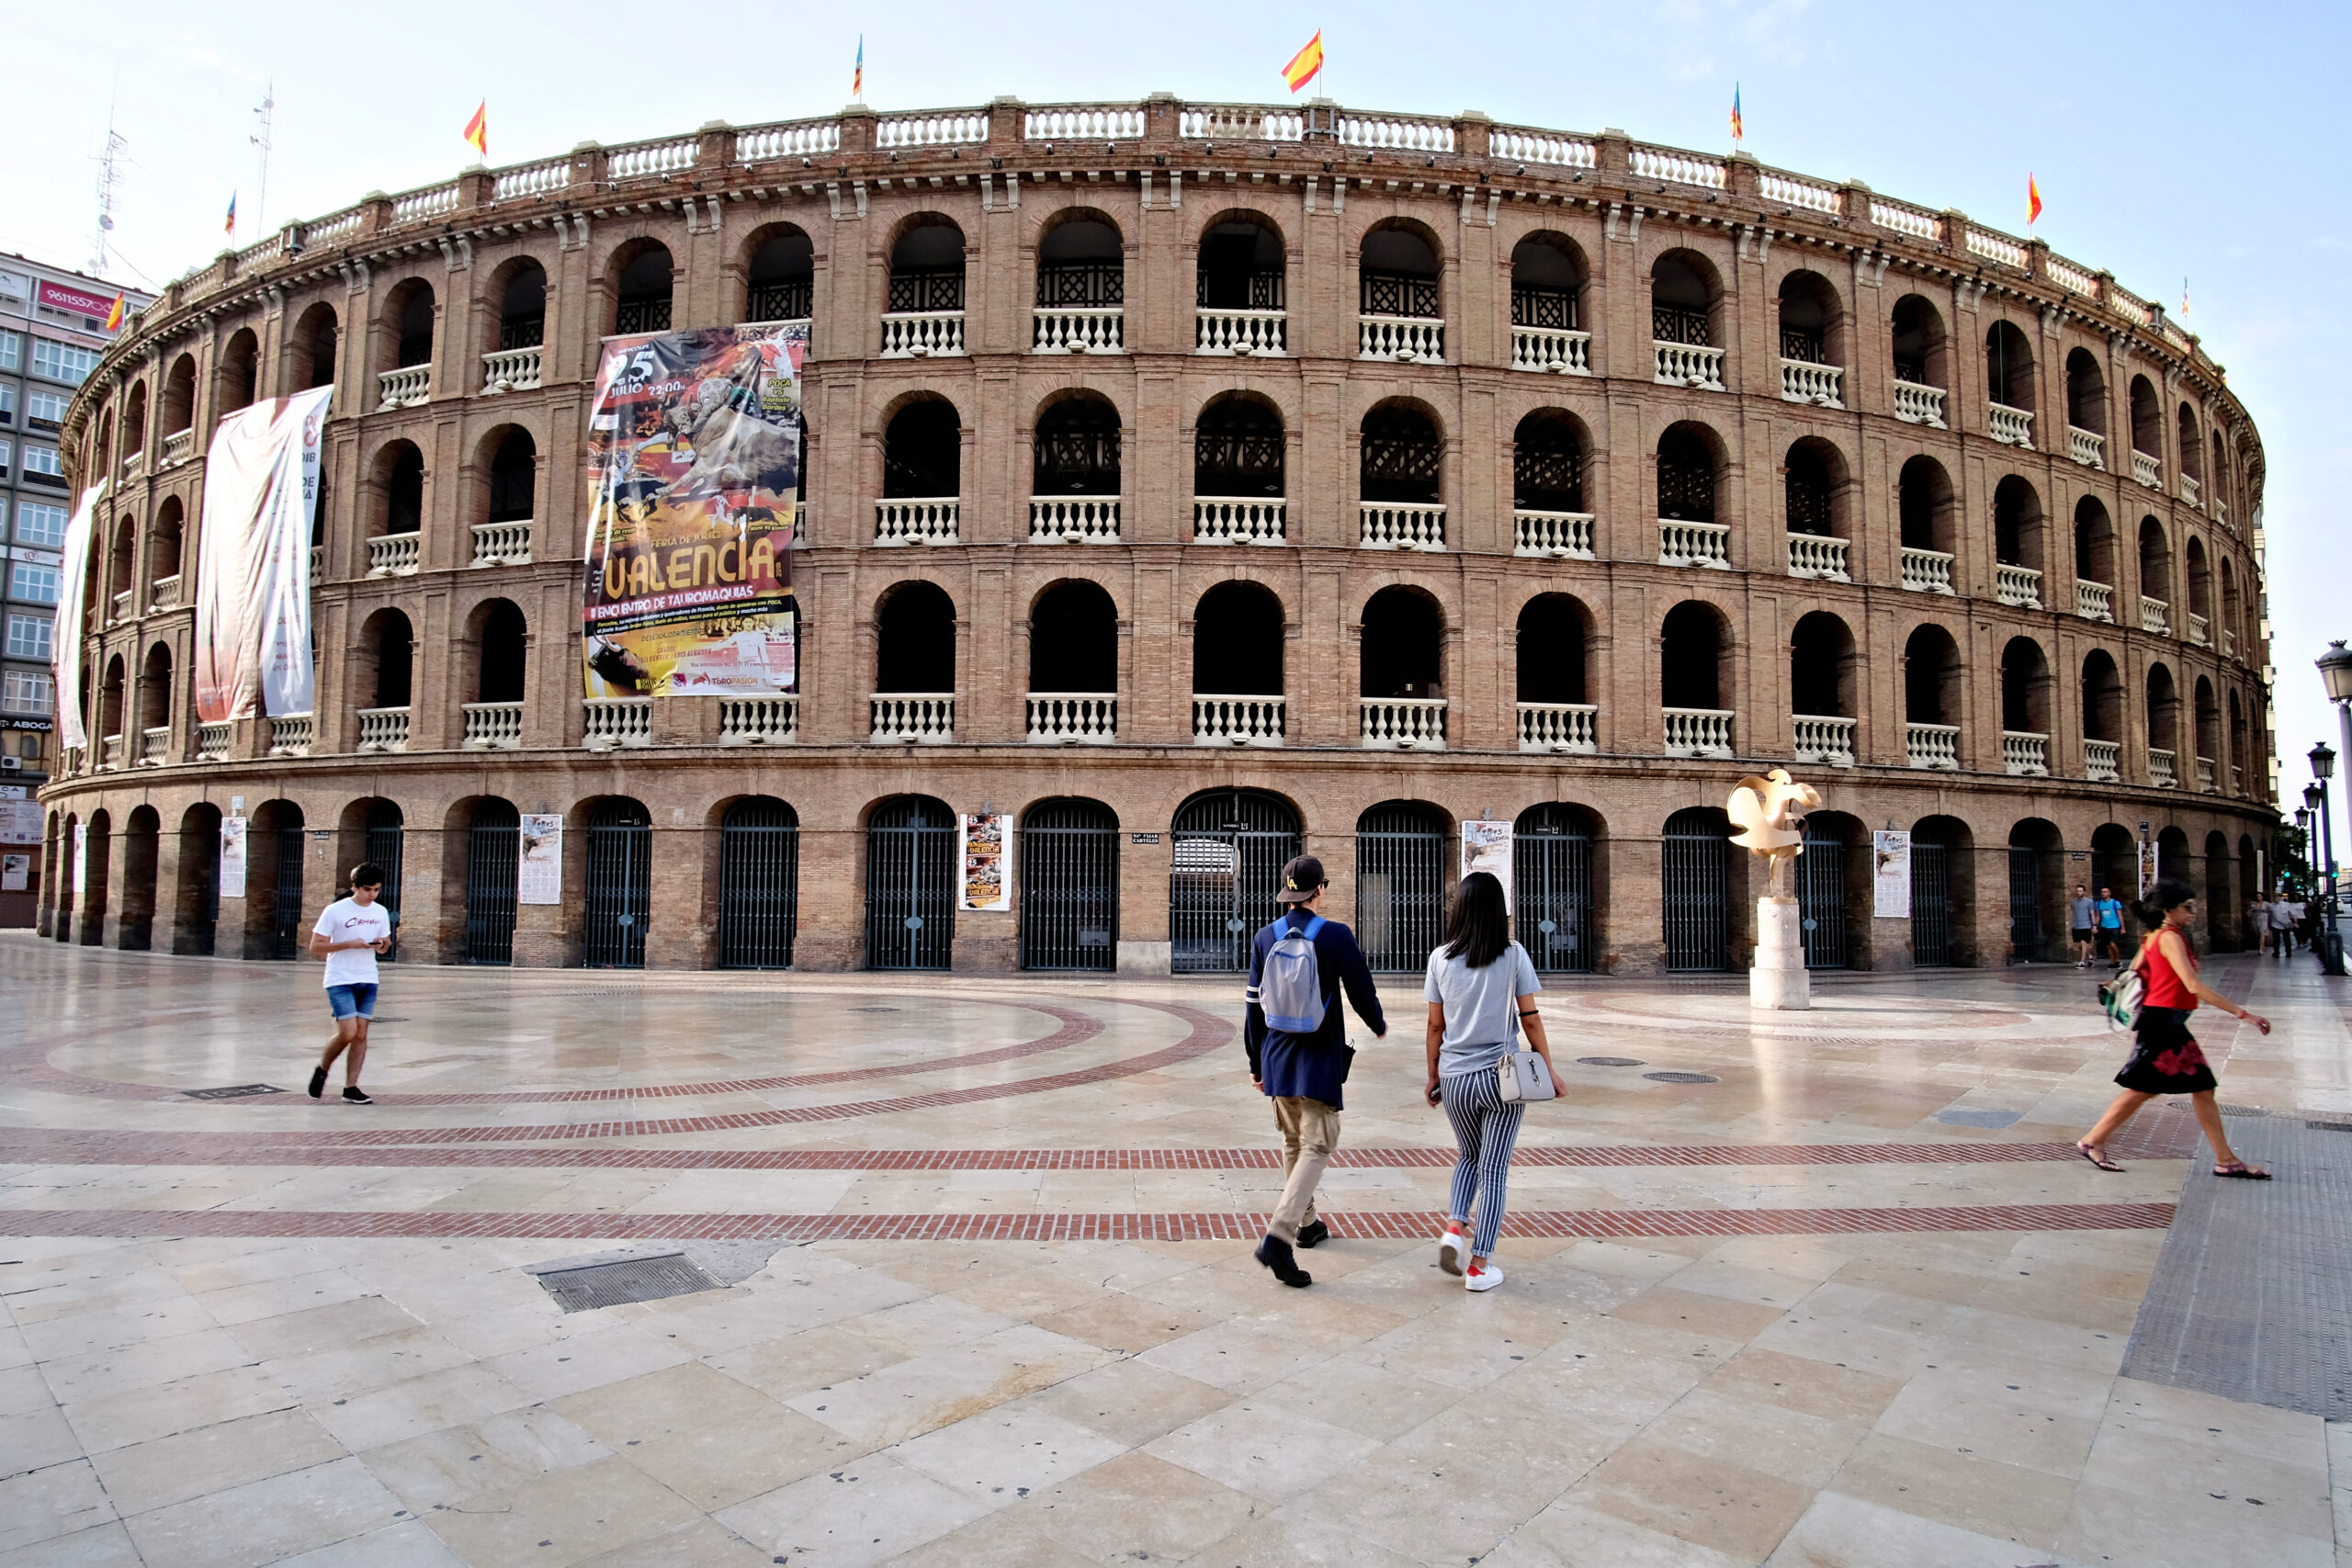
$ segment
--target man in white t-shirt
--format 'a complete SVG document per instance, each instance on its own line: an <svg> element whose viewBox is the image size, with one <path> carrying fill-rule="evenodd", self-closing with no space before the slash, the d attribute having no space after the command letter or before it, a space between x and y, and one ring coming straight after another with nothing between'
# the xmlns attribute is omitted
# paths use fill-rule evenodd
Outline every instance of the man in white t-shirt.
<svg viewBox="0 0 2352 1568"><path fill-rule="evenodd" d="M380 866L365 862L350 873L351 897L328 905L313 929L309 951L325 961L324 987L337 1028L308 1085L310 1098L322 1099L329 1071L337 1057L348 1050L343 1099L356 1105L373 1102L358 1087L379 984L377 955L390 947L393 922L379 899L385 877Z"/></svg>

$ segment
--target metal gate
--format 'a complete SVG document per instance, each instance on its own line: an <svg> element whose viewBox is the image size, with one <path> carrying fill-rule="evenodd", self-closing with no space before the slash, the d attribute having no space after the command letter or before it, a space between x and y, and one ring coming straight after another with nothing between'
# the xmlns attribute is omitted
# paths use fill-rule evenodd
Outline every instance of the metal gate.
<svg viewBox="0 0 2352 1568"><path fill-rule="evenodd" d="M300 826L282 828L277 832L273 922L270 956L278 959L294 959L300 949L304 922L303 873L307 834Z"/></svg>
<svg viewBox="0 0 2352 1568"><path fill-rule="evenodd" d="M2009 851L2009 900L2012 962L2039 962L2041 957L2041 929L2040 892L2040 852L2029 847L2012 846Z"/></svg>
<svg viewBox="0 0 2352 1568"><path fill-rule="evenodd" d="M876 808L868 823L866 961L869 969L947 969L951 960L958 833L955 816L938 800L918 796L895 798Z"/></svg>
<svg viewBox="0 0 2352 1568"><path fill-rule="evenodd" d="M1024 969L1108 971L1115 969L1118 893L1118 834L1115 816L1108 807L1091 800L1066 799L1034 806L1023 818L1019 862L1022 964Z"/></svg>
<svg viewBox="0 0 2352 1568"><path fill-rule="evenodd" d="M1802 938L1807 969L1844 968L1850 960L1846 907L1847 846L1841 839L1816 836L1808 830L1803 837L1803 851L1794 865Z"/></svg>
<svg viewBox="0 0 2352 1568"><path fill-rule="evenodd" d="M1514 891L1514 932L1541 973L1591 973L1596 969L1598 940L1593 925L1593 840L1579 817L1563 807L1544 805L1521 815L1515 826L1513 845Z"/></svg>
<svg viewBox="0 0 2352 1568"><path fill-rule="evenodd" d="M1273 796L1247 790L1221 790L1196 796L1181 806L1172 821L1170 907L1172 970L1177 973L1247 972L1254 934L1281 912L1274 898L1283 863L1300 853L1300 822L1288 804Z"/></svg>
<svg viewBox="0 0 2352 1568"><path fill-rule="evenodd" d="M182 885L187 896L188 919L175 936L174 950L209 956L215 953L220 906L219 872L220 836L217 817L210 826L199 829L181 829Z"/></svg>
<svg viewBox="0 0 2352 1568"><path fill-rule="evenodd" d="M1443 935L1445 907L1445 869L1447 836L1442 818L1427 808L1401 803L1388 803L1370 808L1360 818L1356 837L1356 934L1370 968L1376 973L1420 973Z"/></svg>
<svg viewBox="0 0 2352 1568"><path fill-rule="evenodd" d="M591 967L643 968L650 911L650 814L640 803L626 798L601 802L592 813L588 829L584 898L583 964Z"/></svg>
<svg viewBox="0 0 2352 1568"><path fill-rule="evenodd" d="M471 964L502 965L511 964L516 909L520 825L518 810L507 801L492 799L476 806L469 831L466 896L466 962Z"/></svg>
<svg viewBox="0 0 2352 1568"><path fill-rule="evenodd" d="M1915 840L1910 851L1912 943L1914 964L1925 966L1949 965L1953 964L1949 849L1941 843Z"/></svg>
<svg viewBox="0 0 2352 1568"><path fill-rule="evenodd" d="M1730 925L1728 825L1724 812L1694 807L1677 813L1667 822L1662 837L1662 889L1666 967L1670 972L1721 972L1728 969Z"/></svg>
<svg viewBox="0 0 2352 1568"><path fill-rule="evenodd" d="M797 819L792 807L769 797L753 797L730 807L722 821L720 835L721 869L718 916L718 964L724 968L789 968L797 930Z"/></svg>
<svg viewBox="0 0 2352 1568"><path fill-rule="evenodd" d="M365 859L381 868L385 880L379 899L392 923L391 943L382 957L384 961L396 960L399 954L401 895L402 874L403 823L397 807L372 808L365 837Z"/></svg>

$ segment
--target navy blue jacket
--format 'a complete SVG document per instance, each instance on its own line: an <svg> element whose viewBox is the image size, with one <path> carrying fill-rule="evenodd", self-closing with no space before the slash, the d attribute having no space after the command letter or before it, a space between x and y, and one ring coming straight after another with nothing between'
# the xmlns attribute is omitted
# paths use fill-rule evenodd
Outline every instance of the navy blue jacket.
<svg viewBox="0 0 2352 1568"><path fill-rule="evenodd" d="M1342 986L1351 1006L1376 1035L1385 1033L1385 1021L1368 965L1349 927L1328 919L1314 939L1325 1009L1321 1028L1313 1034L1296 1035L1269 1029L1259 998L1265 960L1281 929L1303 930L1313 914L1295 908L1256 933L1249 974L1244 1038L1251 1072L1269 1096L1310 1098L1340 1109L1341 1090L1352 1054L1346 1043L1342 1011L1337 1001Z"/></svg>

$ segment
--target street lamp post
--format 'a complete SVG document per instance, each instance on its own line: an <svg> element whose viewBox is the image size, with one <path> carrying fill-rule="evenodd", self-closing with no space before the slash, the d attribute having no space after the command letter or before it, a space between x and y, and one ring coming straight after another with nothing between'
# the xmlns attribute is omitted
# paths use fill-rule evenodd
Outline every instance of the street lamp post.
<svg viewBox="0 0 2352 1568"><path fill-rule="evenodd" d="M2328 807L2328 784L2333 774L2336 753L2324 742L2315 746L2308 755L2315 783L2305 794L2317 817L2321 843L2321 863L2325 877L2322 925L2314 934L2324 973L2339 976L2345 974L2342 939L2336 914L2336 872Z"/></svg>
<svg viewBox="0 0 2352 1568"><path fill-rule="evenodd" d="M2352 756L2352 653L2345 640L2333 641L2328 651L2316 661L2329 700L2336 705L2345 753ZM2328 974L2342 976L2345 972L2342 934L2338 925L2337 889L2333 861L2331 835L2326 914ZM2332 774L2336 754L2322 744L2310 753L2314 772L2321 781L2324 801L2326 781Z"/></svg>

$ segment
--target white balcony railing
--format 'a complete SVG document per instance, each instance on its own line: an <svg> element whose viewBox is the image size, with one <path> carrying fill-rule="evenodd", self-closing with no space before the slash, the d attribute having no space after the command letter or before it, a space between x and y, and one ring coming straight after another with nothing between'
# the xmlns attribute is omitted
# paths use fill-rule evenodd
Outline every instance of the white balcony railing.
<svg viewBox="0 0 2352 1568"><path fill-rule="evenodd" d="M368 540L368 578L414 574L419 569L421 558L421 533L412 531L374 536Z"/></svg>
<svg viewBox="0 0 2352 1568"><path fill-rule="evenodd" d="M2190 642L2199 646L2211 646L2210 623L2206 616L2191 612L2187 615L2188 634Z"/></svg>
<svg viewBox="0 0 2352 1568"><path fill-rule="evenodd" d="M1260 355L1280 356L1286 354L1286 311L1282 310L1236 310L1200 308L1196 317L1196 353L1204 355L1248 356Z"/></svg>
<svg viewBox="0 0 2352 1568"><path fill-rule="evenodd" d="M1848 769L1855 765L1854 735L1857 721L1848 716L1792 715L1792 755L1795 761L1823 764Z"/></svg>
<svg viewBox="0 0 2352 1568"><path fill-rule="evenodd" d="M128 589L111 595L109 623L116 624L127 622L134 618L134 593Z"/></svg>
<svg viewBox="0 0 2352 1568"><path fill-rule="evenodd" d="M1255 545L1281 545L1286 541L1286 502L1282 498L1230 498L1196 496L1193 501L1193 542L1197 544Z"/></svg>
<svg viewBox="0 0 2352 1568"><path fill-rule="evenodd" d="M2199 479L2191 475L2184 473L2179 476L2178 484L2180 498L2192 508L2200 506L2201 487ZM166 457L168 461L169 452L167 445Z"/></svg>
<svg viewBox="0 0 2352 1568"><path fill-rule="evenodd" d="M2168 601L2143 594L2141 601L2141 629L2144 632L2158 635L2170 635Z"/></svg>
<svg viewBox="0 0 2352 1568"><path fill-rule="evenodd" d="M1722 374L1724 350L1713 347L1654 341L1654 380L1665 384L1715 390L1725 390Z"/></svg>
<svg viewBox="0 0 2352 1568"><path fill-rule="evenodd" d="M2029 449L2032 448L2031 429L2033 416L2030 412L1996 403L1989 405L1989 433L1996 442Z"/></svg>
<svg viewBox="0 0 2352 1568"><path fill-rule="evenodd" d="M1782 358L1780 362L1781 395L1783 400L1831 408L1843 408L1841 394L1842 367Z"/></svg>
<svg viewBox="0 0 2352 1568"><path fill-rule="evenodd" d="M463 724L461 745L464 750L518 750L522 744L524 703L518 702L469 703L462 705Z"/></svg>
<svg viewBox="0 0 2352 1568"><path fill-rule="evenodd" d="M1560 374L1590 375L1589 332L1516 326L1511 329L1511 368L1518 370Z"/></svg>
<svg viewBox="0 0 2352 1568"><path fill-rule="evenodd" d="M1894 385L1895 416L1899 421L1924 424L1937 428L1944 428L1943 406L1946 395L1942 389L1897 380Z"/></svg>
<svg viewBox="0 0 2352 1568"><path fill-rule="evenodd" d="M1787 572L1792 578L1824 580L1843 582L1850 581L1848 567L1849 540L1829 536L1792 533L1787 536Z"/></svg>
<svg viewBox="0 0 2352 1568"><path fill-rule="evenodd" d="M416 365L378 373L379 411L423 405L430 400L430 365Z"/></svg>
<svg viewBox="0 0 2352 1568"><path fill-rule="evenodd" d="M2075 426L2068 425L2068 456L2077 464L2104 470L2104 436Z"/></svg>
<svg viewBox="0 0 2352 1568"><path fill-rule="evenodd" d="M1033 352L1043 354L1084 354L1114 355L1125 353L1123 333L1124 310L1119 307L1040 307L1034 310Z"/></svg>
<svg viewBox="0 0 2352 1568"><path fill-rule="evenodd" d="M722 696L719 700L719 744L727 746L788 743L797 740L798 695L783 694L759 696Z"/></svg>
<svg viewBox="0 0 2352 1568"><path fill-rule="evenodd" d="M541 386L542 345L534 344L515 349L494 351L482 355L484 373L482 390L483 394L499 394L510 391L537 389Z"/></svg>
<svg viewBox="0 0 2352 1568"><path fill-rule="evenodd" d="M1729 531L1728 525L1661 519L1658 523L1659 541L1658 565L1729 570L1727 545Z"/></svg>
<svg viewBox="0 0 2352 1568"><path fill-rule="evenodd" d="M2220 631L2220 649L2224 656L2234 659L2236 655L2236 633L2225 625Z"/></svg>
<svg viewBox="0 0 2352 1568"><path fill-rule="evenodd" d="M172 576L155 580L151 589L150 613L160 613L179 607L181 602L182 576L175 574Z"/></svg>
<svg viewBox="0 0 2352 1568"><path fill-rule="evenodd" d="M1120 539L1120 497L1111 496L1034 496L1030 502L1029 543L1065 543L1117 544Z"/></svg>
<svg viewBox="0 0 2352 1568"><path fill-rule="evenodd" d="M311 546L308 552L308 563L311 581L314 584L324 581L326 556L325 547L322 544Z"/></svg>
<svg viewBox="0 0 2352 1568"><path fill-rule="evenodd" d="M311 754L314 734L313 715L307 713L270 716L268 720L269 729L268 755L275 757L305 757Z"/></svg>
<svg viewBox="0 0 2352 1568"><path fill-rule="evenodd" d="M194 433L192 427L168 434L164 437L162 461L164 466L175 466L187 460L194 455Z"/></svg>
<svg viewBox="0 0 2352 1568"><path fill-rule="evenodd" d="M652 697L589 698L583 701L583 748L594 750L647 748L652 746L651 721Z"/></svg>
<svg viewBox="0 0 2352 1568"><path fill-rule="evenodd" d="M1115 694L1061 694L1032 692L1026 696L1026 739L1032 744L1111 744L1116 739L1117 703Z"/></svg>
<svg viewBox="0 0 2352 1568"><path fill-rule="evenodd" d="M2151 748L2148 754L2151 783L2157 787L2177 787L2177 780L2175 771L2176 753L2173 750Z"/></svg>
<svg viewBox="0 0 2352 1568"><path fill-rule="evenodd" d="M889 312L881 316L882 338L881 358L959 356L965 353L965 312L961 310L917 312Z"/></svg>
<svg viewBox="0 0 2352 1568"><path fill-rule="evenodd" d="M1286 731L1286 699L1282 696L1227 695L1195 694L1193 697L1193 732L1196 745L1279 747L1283 744Z"/></svg>
<svg viewBox="0 0 2352 1568"><path fill-rule="evenodd" d="M952 545L959 542L960 499L954 497L884 500L876 502L876 524L875 542L877 546Z"/></svg>
<svg viewBox="0 0 2352 1568"><path fill-rule="evenodd" d="M2234 762L2230 765L2233 782L2233 794L2242 797L2245 795L2245 781L2244 765Z"/></svg>
<svg viewBox="0 0 2352 1568"><path fill-rule="evenodd" d="M1367 749L1444 750L1445 747L1445 699L1385 699L1360 698L1361 744Z"/></svg>
<svg viewBox="0 0 2352 1568"><path fill-rule="evenodd" d="M143 766L164 766L170 760L168 754L172 734L170 728L166 726L144 728L141 732L141 742L138 764Z"/></svg>
<svg viewBox="0 0 2352 1568"><path fill-rule="evenodd" d="M1436 551L1445 548L1446 507L1442 504L1392 503L1360 502L1360 545L1364 548Z"/></svg>
<svg viewBox="0 0 2352 1568"><path fill-rule="evenodd" d="M1521 509L1513 511L1516 556L1592 560L1594 557L1594 517L1591 513L1548 512Z"/></svg>
<svg viewBox="0 0 2352 1568"><path fill-rule="evenodd" d="M1950 595L1955 594L1951 574L1953 557L1951 553L1905 547L1901 551L1900 586L1905 590Z"/></svg>
<svg viewBox="0 0 2352 1568"><path fill-rule="evenodd" d="M125 736L118 734L102 738L100 771L119 771L128 760Z"/></svg>
<svg viewBox="0 0 2352 1568"><path fill-rule="evenodd" d="M471 529L473 547L471 568L486 568L505 565L527 565L532 563L532 523L529 519L506 522L477 524Z"/></svg>
<svg viewBox="0 0 2352 1568"><path fill-rule="evenodd" d="M205 721L199 723L198 737L198 761L219 761L225 760L232 741L233 725L232 721Z"/></svg>
<svg viewBox="0 0 2352 1568"><path fill-rule="evenodd" d="M955 696L951 694L874 694L870 699L870 739L876 743L909 744L945 744L954 739Z"/></svg>
<svg viewBox="0 0 2352 1568"><path fill-rule="evenodd" d="M1734 711L1667 707L1662 709L1666 755L1672 757L1727 757L1732 755Z"/></svg>
<svg viewBox="0 0 2352 1568"><path fill-rule="evenodd" d="M2089 782L2120 783L2120 743L2086 738L2083 743L2084 750L2085 776Z"/></svg>
<svg viewBox="0 0 2352 1568"><path fill-rule="evenodd" d="M1517 728L1520 751L1564 754L1597 754L1597 704L1555 704L1521 702L1517 705Z"/></svg>
<svg viewBox="0 0 2352 1568"><path fill-rule="evenodd" d="M2162 490L2161 463L2160 457L2134 449L2132 454L2132 476L2136 482L2145 487L2157 490Z"/></svg>
<svg viewBox="0 0 2352 1568"><path fill-rule="evenodd" d="M408 749L412 709L406 706L358 710L359 752L403 752Z"/></svg>
<svg viewBox="0 0 2352 1568"><path fill-rule="evenodd" d="M2002 736L2005 773L2013 776L2044 777L2049 775L2048 758L2048 738L2046 734L2004 730Z"/></svg>
<svg viewBox="0 0 2352 1568"><path fill-rule="evenodd" d="M1957 771L1959 767L1958 750L1959 726L1913 722L1906 725L1906 748L1908 767L1936 771Z"/></svg>
<svg viewBox="0 0 2352 1568"><path fill-rule="evenodd" d="M2112 588L2108 584L2086 580L2076 579L2075 612L2081 618L2112 623Z"/></svg>
<svg viewBox="0 0 2352 1568"><path fill-rule="evenodd" d="M1436 364L1443 362L1443 321L1438 319L1374 315L1359 315L1359 358L1363 360Z"/></svg>
<svg viewBox="0 0 2352 1568"><path fill-rule="evenodd" d="M126 486L136 481L143 471L144 466L143 453L133 451L123 455L119 460L118 469L121 483Z"/></svg>
<svg viewBox="0 0 2352 1568"><path fill-rule="evenodd" d="M2206 794L2218 793L2216 763L2214 760L2201 756L2194 759L2198 791Z"/></svg>
<svg viewBox="0 0 2352 1568"><path fill-rule="evenodd" d="M2041 608L2040 589L2041 574L2039 570L2006 563L1996 563L1996 596L1999 602L2007 605L2037 609Z"/></svg>

